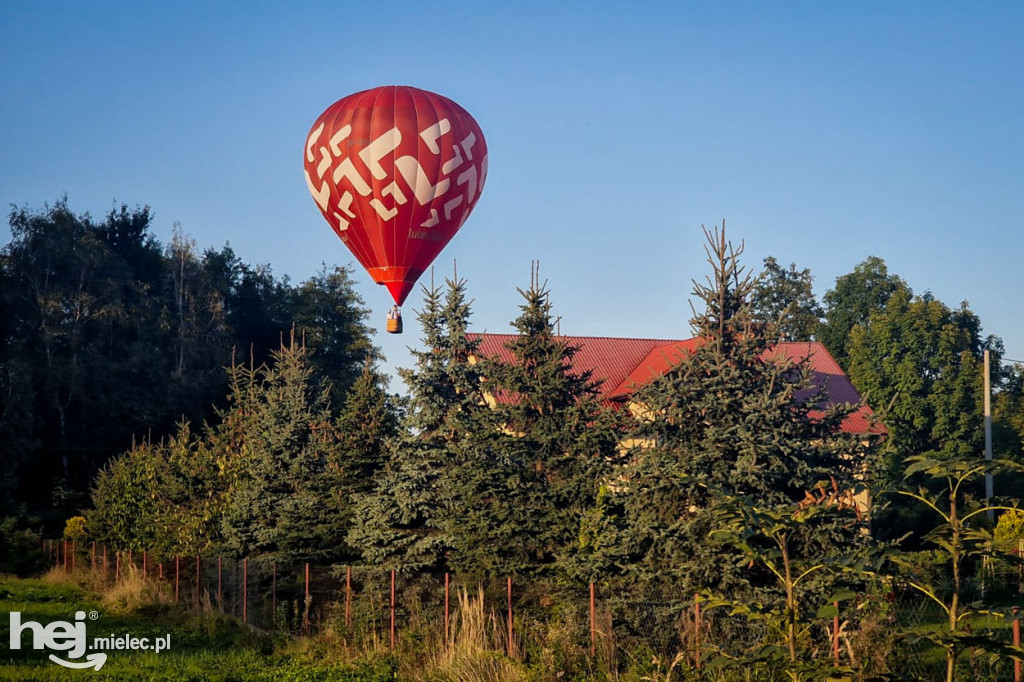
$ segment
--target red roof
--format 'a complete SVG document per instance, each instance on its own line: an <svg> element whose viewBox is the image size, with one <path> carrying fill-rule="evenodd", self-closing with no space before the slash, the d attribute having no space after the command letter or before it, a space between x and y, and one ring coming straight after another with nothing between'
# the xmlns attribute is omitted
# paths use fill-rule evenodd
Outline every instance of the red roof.
<svg viewBox="0 0 1024 682"><path fill-rule="evenodd" d="M608 401L623 402L639 388L662 375L699 347L701 340L697 338L681 340L565 336L564 341L581 348L574 359L574 366L581 371L591 370L595 379L601 382L599 396ZM849 379L820 342L782 342L769 352L776 357L783 354L796 364L808 357L815 385L826 387L829 405L860 402L861 398ZM512 362L513 356L504 344L515 338L514 334L483 334L470 335L480 339L479 354L486 357L495 357L504 362ZM886 432L882 426L870 424L871 408L865 405L844 420L842 431L861 434Z"/></svg>

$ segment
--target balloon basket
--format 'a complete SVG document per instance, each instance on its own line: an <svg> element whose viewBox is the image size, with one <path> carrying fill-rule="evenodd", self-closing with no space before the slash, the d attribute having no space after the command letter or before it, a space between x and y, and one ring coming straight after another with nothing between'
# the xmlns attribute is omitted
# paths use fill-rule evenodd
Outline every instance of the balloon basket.
<svg viewBox="0 0 1024 682"><path fill-rule="evenodd" d="M388 318L386 324L386 332L393 334L401 334L403 331L403 324L402 320L399 316L398 318Z"/></svg>

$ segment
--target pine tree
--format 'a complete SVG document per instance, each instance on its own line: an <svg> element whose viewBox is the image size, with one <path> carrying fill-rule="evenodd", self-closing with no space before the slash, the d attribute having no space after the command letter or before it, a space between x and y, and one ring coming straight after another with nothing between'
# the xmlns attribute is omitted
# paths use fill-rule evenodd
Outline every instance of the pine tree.
<svg viewBox="0 0 1024 682"><path fill-rule="evenodd" d="M636 562L635 577L642 582L656 582L689 593L711 587L726 589L747 584L754 576L706 541L714 526L714 506L719 499L750 496L766 506L795 504L820 482L834 478L842 491L853 488L855 468L862 464L862 445L839 431L839 424L850 408L838 408L819 415L824 393L812 385L809 358L792 363L774 348L782 336L774 322L755 323L749 302L755 283L737 261L743 250L726 241L724 228L706 233L708 258L714 273L703 283L694 282L694 294L705 306L690 322L702 343L668 373L636 393L643 417L634 437L647 446L638 449L627 475L622 498L629 526L625 541ZM832 541L826 537L807 537L805 546Z"/></svg>

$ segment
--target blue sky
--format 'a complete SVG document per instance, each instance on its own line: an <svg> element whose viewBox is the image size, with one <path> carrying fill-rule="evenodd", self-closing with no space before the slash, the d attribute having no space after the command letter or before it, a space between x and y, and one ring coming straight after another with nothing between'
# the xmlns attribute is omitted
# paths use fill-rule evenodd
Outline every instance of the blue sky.
<svg viewBox="0 0 1024 682"><path fill-rule="evenodd" d="M1024 4L919 2L339 2L6 2L0 6L0 201L38 209L66 193L71 209L101 217L116 203L151 205L158 239L168 242L175 222L204 248L230 244L242 258L302 281L322 266L354 262L320 215L304 184L302 157L304 138L320 111L344 95L381 84L405 84L439 92L462 104L482 126L490 150L488 183L471 218L436 262L438 278L450 273L453 258L469 283L476 329L507 332L534 259L539 260L565 334L674 338L689 336L691 279L707 274L700 229L726 220L731 238L746 241L746 265L756 269L767 254L812 270L819 296L869 255L880 256L919 293L929 290L950 306L967 299L986 330L1004 338L1008 357L1024 359L1024 298L1020 295L1024 236ZM390 366L409 364L405 346L419 344L414 324L399 338L382 333L389 296L360 271L356 276ZM419 306L414 293L405 311Z"/></svg>

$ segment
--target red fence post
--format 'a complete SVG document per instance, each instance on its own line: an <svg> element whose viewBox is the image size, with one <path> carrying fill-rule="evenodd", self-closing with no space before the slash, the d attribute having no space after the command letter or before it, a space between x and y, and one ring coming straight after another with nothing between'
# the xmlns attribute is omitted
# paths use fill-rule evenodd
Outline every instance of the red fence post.
<svg viewBox="0 0 1024 682"><path fill-rule="evenodd" d="M121 552L119 549L116 553L115 570L115 584L120 583L121 563Z"/></svg>
<svg viewBox="0 0 1024 682"><path fill-rule="evenodd" d="M832 639L832 650L834 662L834 667L838 667L840 659L839 638L839 629L840 625L839 612L839 602L835 601L833 605L836 610L833 618Z"/></svg>
<svg viewBox="0 0 1024 682"><path fill-rule="evenodd" d="M71 546L71 570L73 574L75 572L76 564L76 556L75 543L76 542L72 541Z"/></svg>
<svg viewBox="0 0 1024 682"><path fill-rule="evenodd" d="M308 616L310 601L310 566L308 562L305 565L305 584L304 607L304 618L303 627L306 635L308 635L309 629L309 621Z"/></svg>
<svg viewBox="0 0 1024 682"><path fill-rule="evenodd" d="M247 625L247 557L243 559L243 602L242 606L243 614L243 623Z"/></svg>
<svg viewBox="0 0 1024 682"><path fill-rule="evenodd" d="M695 668L701 669L701 649L700 632L702 624L700 601L699 593L695 595L694 615L695 621L694 633L695 647Z"/></svg>
<svg viewBox="0 0 1024 682"><path fill-rule="evenodd" d="M345 623L347 628L351 628L351 579L352 571L351 566L348 566L346 576L346 594L345 617Z"/></svg>
<svg viewBox="0 0 1024 682"><path fill-rule="evenodd" d="M512 599L512 579L510 575L507 579L507 586L508 626L508 653L509 657L513 657L513 622Z"/></svg>
<svg viewBox="0 0 1024 682"><path fill-rule="evenodd" d="M1021 633L1019 607L1014 606L1012 610L1013 618L1013 645L1016 647L1020 647L1021 643ZM1014 665L1014 682L1021 682L1021 660L1015 660Z"/></svg>
<svg viewBox="0 0 1024 682"><path fill-rule="evenodd" d="M131 548L129 548L128 553L128 563L129 567L128 571L129 578L131 573L131 568L134 568L133 559L133 553Z"/></svg>
<svg viewBox="0 0 1024 682"><path fill-rule="evenodd" d="M393 651L395 645L395 570L391 569L390 612L390 646Z"/></svg>
<svg viewBox="0 0 1024 682"><path fill-rule="evenodd" d="M591 644L590 653L592 659L596 656L596 632L595 593L595 584L591 581L589 585L590 595L590 640Z"/></svg>
<svg viewBox="0 0 1024 682"><path fill-rule="evenodd" d="M68 541L64 540L63 542L64 560L63 564L65 573L68 572Z"/></svg>
<svg viewBox="0 0 1024 682"><path fill-rule="evenodd" d="M143 554L143 577L146 578L148 577L148 551L144 549Z"/></svg>

